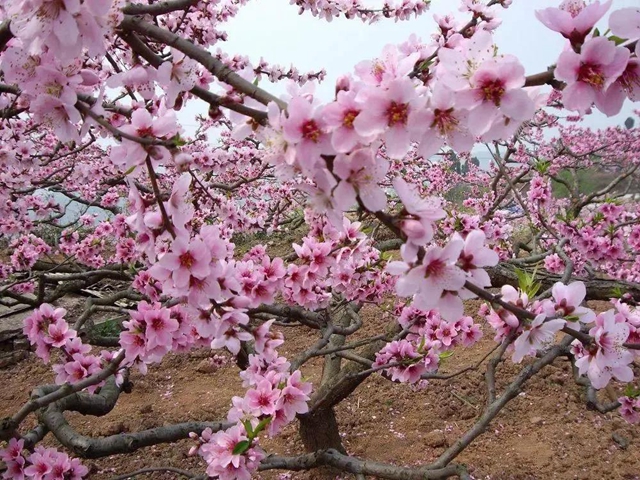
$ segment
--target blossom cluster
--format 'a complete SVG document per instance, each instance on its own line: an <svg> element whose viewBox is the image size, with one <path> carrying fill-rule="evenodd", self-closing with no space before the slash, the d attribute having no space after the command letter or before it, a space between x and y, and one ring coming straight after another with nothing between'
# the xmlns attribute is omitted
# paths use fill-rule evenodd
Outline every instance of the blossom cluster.
<svg viewBox="0 0 640 480"><path fill-rule="evenodd" d="M0 459L7 466L2 478L9 480L56 480L60 479L71 480L80 480L87 477L89 469L76 458L71 458L65 453L52 448L46 448L42 446L36 446L31 453L24 455L24 440L12 438L5 448L0 449Z"/></svg>
<svg viewBox="0 0 640 480"><path fill-rule="evenodd" d="M374 368L384 368L384 372L390 375L391 381L396 381L417 384L425 373L438 371L440 359L446 357L447 353L457 346L469 347L476 343L482 336L480 326L473 321L472 317L464 316L455 321L449 322L443 319L437 310L421 310L413 306L402 307L398 322L408 333L405 339L391 341L377 353Z"/></svg>
<svg viewBox="0 0 640 480"><path fill-rule="evenodd" d="M636 351L627 349L625 343L636 343L639 336L640 320L640 313L625 303L619 300L612 301L614 308L597 314L592 310L581 305L587 293L584 283L576 282L566 285L559 282L552 287L552 298L530 302L527 293L507 285L502 287L500 299L508 305L495 309L484 305L480 312L496 332L496 340L500 341L508 337L514 336L512 361L519 363L525 357L547 348L555 341L556 334L562 330L571 335L571 331L580 331L581 325L590 326L588 332L593 341L589 344L577 339L572 343L571 352L575 358L575 364L580 375L586 375L594 388L601 389L607 386L612 379L627 383L633 380L634 375L630 365L638 355ZM532 318L524 320L520 311L530 314Z"/></svg>
<svg viewBox="0 0 640 480"><path fill-rule="evenodd" d="M52 349L58 349L61 354L57 362L51 367L56 374L55 382L59 385L68 383L74 384L99 372L110 362L114 359L116 353L104 350L98 356L90 353L92 349L91 345L84 343L77 333L75 329L71 328L65 319L67 311L63 308L57 308L44 302L40 307L34 310L32 314L25 319L23 332L32 345L36 347L35 353L46 363L50 362ZM87 387L87 391L91 393L104 384L104 381ZM122 382L122 372L117 372L116 377L116 382Z"/></svg>

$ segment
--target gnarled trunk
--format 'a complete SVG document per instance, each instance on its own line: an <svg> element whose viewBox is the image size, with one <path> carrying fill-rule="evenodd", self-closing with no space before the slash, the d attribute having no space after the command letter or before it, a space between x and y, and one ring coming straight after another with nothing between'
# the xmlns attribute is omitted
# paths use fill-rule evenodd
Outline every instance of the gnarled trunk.
<svg viewBox="0 0 640 480"><path fill-rule="evenodd" d="M313 452L319 450L331 448L338 450L342 453L346 453L341 441L337 422L333 408L320 409L308 414L299 416L300 425L299 434L307 452Z"/></svg>

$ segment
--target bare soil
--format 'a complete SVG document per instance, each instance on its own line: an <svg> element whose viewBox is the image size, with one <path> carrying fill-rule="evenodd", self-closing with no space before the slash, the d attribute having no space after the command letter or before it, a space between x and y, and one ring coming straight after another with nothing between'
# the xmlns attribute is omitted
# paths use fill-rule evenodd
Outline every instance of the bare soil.
<svg viewBox="0 0 640 480"><path fill-rule="evenodd" d="M508 405L490 426L457 460L468 465L474 479L601 479L624 480L640 479L640 427L627 425L615 411L605 415L587 410L583 388L574 383L568 361L559 359L527 384L522 393ZM432 461L472 425L482 412L486 393L483 366L448 381L433 381L419 392L407 385L393 383L378 375L371 376L336 411L345 446L351 455L402 465L417 465ZM160 365L152 366L146 376L132 372L133 392L122 396L113 412L101 418L67 414L71 424L83 434L101 436L134 431L189 420L217 420L225 418L232 396L243 393L237 367L232 362L212 372L202 373L203 360L212 352L198 351L190 354L170 355ZM92 470L90 479L106 479L144 467L173 466L201 473L205 470L201 459L186 456L192 441L186 440L174 444L152 447L126 455L84 461ZM27 399L32 387L53 381L51 370L31 354L25 361L0 371L0 418L14 413ZM484 338L473 349L460 349L442 364L442 372L453 372L478 362L494 346L491 329L486 328ZM262 440L262 446L270 453L292 455L304 452L294 422L278 438ZM305 328L291 327L284 330L287 341L280 352L290 356L310 345L317 338ZM391 319L372 309L364 309L365 327L358 337L380 332ZM522 368L506 361L498 369L498 386L503 387ZM303 366L303 374L317 382L321 373L320 359ZM293 473L285 478L305 480L317 478L315 472ZM146 477L161 480L178 478L174 475L156 473ZM468 302L468 313L476 313L479 303ZM278 473L262 474L262 479L277 479ZM55 440L49 435L44 443L55 445Z"/></svg>

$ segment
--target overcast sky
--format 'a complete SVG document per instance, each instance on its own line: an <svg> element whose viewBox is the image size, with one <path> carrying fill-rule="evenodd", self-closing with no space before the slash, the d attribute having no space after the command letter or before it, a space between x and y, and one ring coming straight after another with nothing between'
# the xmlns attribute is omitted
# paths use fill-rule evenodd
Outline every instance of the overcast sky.
<svg viewBox="0 0 640 480"><path fill-rule="evenodd" d="M319 89L325 99L330 101L336 77L353 71L353 66L360 61L377 57L385 45L402 43L413 32L426 41L436 28L433 14L454 13L464 19L470 18L457 10L460 2L453 0L433 0L430 9L416 19L401 22L385 19L373 25L365 24L359 20L335 19L331 22L316 18L309 13L298 15L298 8L294 5L289 5L287 0L255 0L240 8L239 14L228 22L224 28L228 34L228 41L219 45L226 53L247 55L256 64L261 56L271 63L286 66L293 64L302 72L315 71L325 68L328 76ZM563 37L543 26L534 16L535 10L560 4L560 0L513 0L513 5L506 10L499 8L499 14L503 21L496 33L496 40L501 52L516 55L523 63L528 74L541 72L556 61L565 44ZM595 127L622 123L633 111L632 103L627 102L622 113L610 119L602 115L592 115L588 124ZM614 0L611 11L618 8L638 5L639 0ZM276 92L281 90L264 81L261 86ZM364 2L374 6L382 5L382 1Z"/></svg>

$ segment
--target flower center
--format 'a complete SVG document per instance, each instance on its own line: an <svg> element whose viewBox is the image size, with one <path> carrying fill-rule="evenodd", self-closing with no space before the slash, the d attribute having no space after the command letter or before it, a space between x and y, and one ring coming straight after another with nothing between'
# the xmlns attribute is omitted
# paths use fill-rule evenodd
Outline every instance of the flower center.
<svg viewBox="0 0 640 480"><path fill-rule="evenodd" d="M567 316L572 314L575 310L575 306L567 305L566 299L562 299L556 306L556 311L563 316Z"/></svg>
<svg viewBox="0 0 640 480"><path fill-rule="evenodd" d="M136 132L139 137L145 137L150 136L153 134L152 127L142 127L144 128L137 129Z"/></svg>
<svg viewBox="0 0 640 480"><path fill-rule="evenodd" d="M586 7L586 3L582 0L564 0L560 6L560 9L569 13L574 18Z"/></svg>
<svg viewBox="0 0 640 480"><path fill-rule="evenodd" d="M597 89L602 89L605 79L600 66L595 64L589 63L582 63L578 71L578 81L586 83Z"/></svg>
<svg viewBox="0 0 640 480"><path fill-rule="evenodd" d="M474 258L473 254L468 254L468 255L463 252L460 255L459 259L460 263L460 268L461 268L465 271L469 271L474 269L476 268L474 264L473 263Z"/></svg>
<svg viewBox="0 0 640 480"><path fill-rule="evenodd" d="M441 259L435 259L429 263L426 267L426 273L425 277L438 276L442 274L444 270L446 265Z"/></svg>
<svg viewBox="0 0 640 480"><path fill-rule="evenodd" d="M191 253L191 252L188 251L180 255L179 259L180 263L180 265L188 269L189 269L194 265L195 261L195 259Z"/></svg>
<svg viewBox="0 0 640 480"><path fill-rule="evenodd" d="M399 104L395 102L391 102L390 106L388 107L387 112L388 122L389 126L393 126L397 124L405 125L407 121L408 115L408 104Z"/></svg>
<svg viewBox="0 0 640 480"><path fill-rule="evenodd" d="M162 330L164 326L164 324L163 320L159 316L155 316L152 320L151 325L153 330L158 331L158 330Z"/></svg>
<svg viewBox="0 0 640 480"><path fill-rule="evenodd" d="M359 111L355 110L351 109L353 110L348 110L345 114L343 120L343 126L347 128L353 128L353 123L355 119L359 113Z"/></svg>
<svg viewBox="0 0 640 480"><path fill-rule="evenodd" d="M378 82L381 82L385 71L384 65L378 61L376 61L372 68L372 73Z"/></svg>
<svg viewBox="0 0 640 480"><path fill-rule="evenodd" d="M316 144L321 134L321 132L317 124L314 120L308 120L304 122L301 129L303 138L312 141Z"/></svg>
<svg viewBox="0 0 640 480"><path fill-rule="evenodd" d="M490 102L494 103L496 106L500 106L501 99L505 92L504 83L500 80L496 79L486 81L481 87L482 95L484 100Z"/></svg>
<svg viewBox="0 0 640 480"><path fill-rule="evenodd" d="M441 135L446 135L454 130L458 126L459 122L457 118L452 114L453 108L446 110L442 110L436 109L434 112L434 120L431 126L437 128Z"/></svg>

